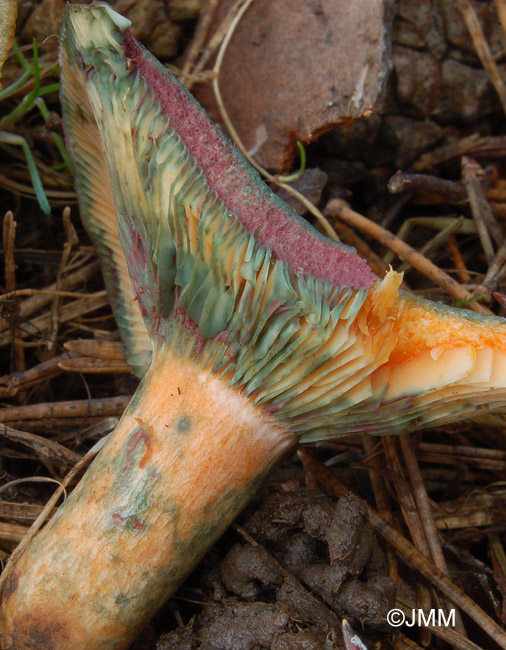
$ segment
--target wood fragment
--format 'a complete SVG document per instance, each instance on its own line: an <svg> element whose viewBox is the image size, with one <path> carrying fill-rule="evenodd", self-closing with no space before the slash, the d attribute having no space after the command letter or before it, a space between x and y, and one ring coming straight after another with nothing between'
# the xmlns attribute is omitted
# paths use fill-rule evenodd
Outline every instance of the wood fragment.
<svg viewBox="0 0 506 650"><path fill-rule="evenodd" d="M109 373L120 374L125 374L132 373L132 367L125 363L115 361L85 357L77 357L79 358L67 359L63 359L59 364L60 369L70 372L97 374L105 374Z"/></svg>
<svg viewBox="0 0 506 650"><path fill-rule="evenodd" d="M19 313L19 319L23 321L39 310L48 305L51 301L53 293L56 289L56 282L44 288L44 293L31 293L29 297L20 304ZM97 274L100 270L100 264L98 260L95 260L90 263L80 268L66 277L62 283L62 289L68 291L72 291L77 287L84 284ZM0 332L4 331L10 327L10 321L0 314Z"/></svg>
<svg viewBox="0 0 506 650"><path fill-rule="evenodd" d="M473 295L442 270L393 234L365 217L354 211L342 199L333 199L327 205L325 209L326 214L334 218L340 218L350 225L362 230L393 251L404 261L406 261L457 300L470 301L469 308L479 313L493 315L492 311L477 302L472 302Z"/></svg>
<svg viewBox="0 0 506 650"><path fill-rule="evenodd" d="M126 362L123 345L118 341L112 341L100 339L76 339L64 342L64 348L75 355L91 357L99 359L122 362Z"/></svg>
<svg viewBox="0 0 506 650"><path fill-rule="evenodd" d="M47 403L34 404L0 409L0 422L9 423L18 421L59 417L73 417L96 416L105 417L117 415L121 415L130 401L131 396L117 396L117 397L83 400L75 400Z"/></svg>
<svg viewBox="0 0 506 650"><path fill-rule="evenodd" d="M14 429L4 424L0 424L0 436L8 439L12 441L20 443L34 449L39 453L54 460L64 461L67 463L74 464L80 460L81 455L68 449L59 443L35 434Z"/></svg>
<svg viewBox="0 0 506 650"><path fill-rule="evenodd" d="M24 538L29 528L20 524L16 524L0 522L0 539L12 541L18 543Z"/></svg>
<svg viewBox="0 0 506 650"><path fill-rule="evenodd" d="M75 355L71 352L68 352L36 365L29 369L23 372L14 373L0 377L0 398L6 398L13 397L21 391L25 391L51 379L61 374L63 371L59 366L59 362Z"/></svg>
<svg viewBox="0 0 506 650"><path fill-rule="evenodd" d="M408 191L416 193L420 192L441 195L447 203L456 204L460 204L467 201L467 194L464 187L452 181L443 179L436 176L423 174L412 173L408 174L398 170L388 181L388 189L391 193L395 194Z"/></svg>
<svg viewBox="0 0 506 650"><path fill-rule="evenodd" d="M413 170L419 172L425 171L434 168L441 164L460 157L464 155L468 155L474 158L500 159L504 158L506 151L506 137L502 136L498 136L494 137L490 136L483 137L475 133L448 145L444 145L422 155L413 165Z"/></svg>

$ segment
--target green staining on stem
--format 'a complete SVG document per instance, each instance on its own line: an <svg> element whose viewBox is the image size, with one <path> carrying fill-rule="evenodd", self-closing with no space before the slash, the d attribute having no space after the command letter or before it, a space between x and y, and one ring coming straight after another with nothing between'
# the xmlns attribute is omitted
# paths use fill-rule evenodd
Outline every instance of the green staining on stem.
<svg viewBox="0 0 506 650"><path fill-rule="evenodd" d="M188 415L182 415L176 422L174 426L176 432L181 434L185 434L190 432L194 424L192 418Z"/></svg>

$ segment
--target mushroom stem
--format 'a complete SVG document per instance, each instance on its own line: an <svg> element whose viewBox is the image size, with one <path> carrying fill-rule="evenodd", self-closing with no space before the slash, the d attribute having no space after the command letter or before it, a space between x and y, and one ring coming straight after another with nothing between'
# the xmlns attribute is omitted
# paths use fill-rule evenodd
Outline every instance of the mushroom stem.
<svg viewBox="0 0 506 650"><path fill-rule="evenodd" d="M72 495L17 563L5 587L2 605L3 634L12 648L125 649L146 622L198 562L207 547L223 532L256 491L265 474L293 443L295 438L246 398L187 358L173 358L168 348L158 350L139 389L110 440Z"/></svg>

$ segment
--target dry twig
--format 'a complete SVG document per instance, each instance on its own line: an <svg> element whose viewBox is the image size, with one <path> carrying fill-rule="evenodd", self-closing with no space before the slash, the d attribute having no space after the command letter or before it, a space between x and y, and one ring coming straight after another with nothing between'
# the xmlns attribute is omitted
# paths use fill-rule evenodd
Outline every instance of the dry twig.
<svg viewBox="0 0 506 650"><path fill-rule="evenodd" d="M498 95L505 114L506 114L506 88L484 35L477 16L470 0L458 0L462 13L475 48L479 58L491 81Z"/></svg>
<svg viewBox="0 0 506 650"><path fill-rule="evenodd" d="M326 206L325 213L334 218L340 218L350 225L359 228L393 251L404 261L409 263L436 284L442 288L455 299L470 302L469 308L477 312L492 315L492 311L477 302L473 302L473 295L442 270L393 234L365 217L354 211L342 199L333 199Z"/></svg>

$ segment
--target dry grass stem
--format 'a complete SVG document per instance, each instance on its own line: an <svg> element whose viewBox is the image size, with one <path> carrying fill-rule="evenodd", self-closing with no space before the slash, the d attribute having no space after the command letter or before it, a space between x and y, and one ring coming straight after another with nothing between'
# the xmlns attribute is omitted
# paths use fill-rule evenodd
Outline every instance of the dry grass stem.
<svg viewBox="0 0 506 650"><path fill-rule="evenodd" d="M491 526L504 520L504 513L506 509L506 490L499 490L494 494L484 493L473 494L453 500L439 502L437 506L433 506L435 525L438 530L450 530L484 526Z"/></svg>
<svg viewBox="0 0 506 650"><path fill-rule="evenodd" d="M0 522L0 539L14 542L19 543L25 536L28 530L28 527L18 524Z"/></svg>
<svg viewBox="0 0 506 650"><path fill-rule="evenodd" d="M450 235L447 240L447 249L450 256L457 272L458 277L460 282L465 284L467 283L471 283L471 277L462 256L458 245L456 239L453 235Z"/></svg>
<svg viewBox="0 0 506 650"><path fill-rule="evenodd" d="M19 320L24 320L41 309L50 304L53 294L56 289L56 283L53 283L40 292L27 292L29 297L20 304L19 311ZM94 260L66 277L63 283L65 290L71 292L78 287L83 285L97 274L100 270L100 264L98 260ZM10 327L11 321L0 313L0 332L4 331ZM72 292L71 297L76 295Z"/></svg>
<svg viewBox="0 0 506 650"><path fill-rule="evenodd" d="M207 61L204 57L204 51L206 51L206 57L212 55L210 48L204 49L204 45L209 28L213 20L217 8L219 4L219 0L208 0L201 12L196 29L194 34L184 63L179 78L182 83L190 90L194 82L191 76L203 69ZM199 68L197 69L196 61L200 54L201 58L198 64Z"/></svg>
<svg viewBox="0 0 506 650"><path fill-rule="evenodd" d="M388 271L389 267L370 247L365 241L361 238L350 228L342 222L337 221L333 226L334 228L340 236L341 240L346 244L352 246L356 249L360 256L367 260L373 271L380 277L384 277Z"/></svg>
<svg viewBox="0 0 506 650"><path fill-rule="evenodd" d="M499 248L494 258L491 263L483 280L474 290L475 295L487 294L489 295L493 293L498 284L503 278L506 271L506 241L504 241Z"/></svg>
<svg viewBox="0 0 506 650"><path fill-rule="evenodd" d="M482 470L491 471L502 472L506 471L506 452L500 450L438 444L434 443L425 443L421 442L419 446L417 454L419 459L429 462L436 462L440 464L455 465L464 465Z"/></svg>
<svg viewBox="0 0 506 650"><path fill-rule="evenodd" d="M51 310L51 325L46 345L49 352L54 351L56 347L58 331L61 320L61 296L59 292L62 290L63 279L67 272L67 268L69 261L72 249L78 242L78 238L70 219L70 208L67 206L63 211L63 224L65 235L65 241L56 280L56 290L52 301Z"/></svg>
<svg viewBox="0 0 506 650"><path fill-rule="evenodd" d="M43 510L43 506L29 504L27 503L18 503L7 501L0 501L0 517L8 519L12 519L34 521Z"/></svg>
<svg viewBox="0 0 506 650"><path fill-rule="evenodd" d="M506 37L506 0L494 0L496 10L500 23Z"/></svg>
<svg viewBox="0 0 506 650"><path fill-rule="evenodd" d="M453 228L461 234L476 234L476 226L472 218L467 219L455 214L450 214L445 216L425 217L409 217L404 220L400 226L396 236L403 241L407 241L409 235L414 228L418 226L438 231L439 233L448 231L452 234ZM383 260L387 264L391 264L396 254L390 250L385 253Z"/></svg>
<svg viewBox="0 0 506 650"><path fill-rule="evenodd" d="M412 640L401 633L398 633L390 642L393 650L423 650L422 647Z"/></svg>
<svg viewBox="0 0 506 650"><path fill-rule="evenodd" d="M506 115L506 88L502 79L498 68L484 35L476 13L470 1L471 0L458 0L468 30L471 36L474 46L479 58L491 81L499 97L503 110Z"/></svg>
<svg viewBox="0 0 506 650"><path fill-rule="evenodd" d="M490 533L488 537L490 546L490 552L492 556L494 570L499 573L506 578L506 553L504 547L503 542L500 536L496 533Z"/></svg>
<svg viewBox="0 0 506 650"><path fill-rule="evenodd" d="M375 441L370 437L364 435L362 443L367 456L365 462L368 467L369 476L378 512L391 526L393 522L392 506L390 496L385 484L385 480L381 472L381 462L379 456L375 453L375 449L382 449L382 445L381 441ZM387 546L386 551L389 568L389 574L397 587L399 579L397 558L391 546Z"/></svg>
<svg viewBox="0 0 506 650"><path fill-rule="evenodd" d="M67 464L74 464L80 460L81 455L68 449L57 442L28 432L17 430L3 424L0 424L0 436L8 439L14 442L20 443L33 449L50 459L59 461L63 461Z"/></svg>
<svg viewBox="0 0 506 650"><path fill-rule="evenodd" d="M430 556L440 571L449 577L447 564L443 552L438 532L435 523L430 502L420 469L418 463L410 435L399 436L399 441L403 456L407 472L411 485L419 519L423 528L430 552ZM456 616L455 621L457 630L464 638L466 634L460 612L456 611ZM444 603L444 607L448 612L449 608L448 603Z"/></svg>
<svg viewBox="0 0 506 650"><path fill-rule="evenodd" d="M457 218L445 228L443 229L437 234L426 242L419 251L421 255L427 258L445 244L450 236L460 231L465 220L463 216ZM398 270L400 272L407 272L412 266L408 263L403 263Z"/></svg>
<svg viewBox="0 0 506 650"><path fill-rule="evenodd" d="M4 217L3 228L3 241L5 261L5 287L7 292L16 291L16 267L14 251L16 224L12 212L8 211ZM24 349L19 343L19 330L15 325L15 318L11 322L11 334L13 342L11 358L11 366L17 372L22 372L26 367ZM19 310L19 301L15 300L13 303L9 312L15 316Z"/></svg>
<svg viewBox="0 0 506 650"><path fill-rule="evenodd" d="M41 423L41 419L27 419L22 421L23 430L33 432L43 433L47 435L53 435L57 434L61 436L60 432L64 431L68 432L68 439L71 440L77 439L82 440L84 439L80 432L88 427L100 426L104 420L104 416L100 415L82 415L74 417L49 417ZM19 424L19 421L6 421L5 424L12 426ZM114 427L123 413L116 413L115 420ZM97 436L91 435L86 437L96 439Z"/></svg>
<svg viewBox="0 0 506 650"><path fill-rule="evenodd" d="M60 315L60 322L62 323L74 320L87 313L92 312L109 304L105 289L94 294L83 294L85 297L76 300L62 307ZM31 336L44 340L47 331L51 324L51 314L48 312L38 317L34 318L30 321L23 324L20 328L20 336L24 338ZM6 345L10 343L11 339L11 335L0 336L0 346Z"/></svg>
<svg viewBox="0 0 506 650"><path fill-rule="evenodd" d="M8 562L0 576L0 590L10 575L15 565L18 558L45 522L48 517L52 514L53 510L61 496L65 494L65 489L82 470L90 464L93 459L99 452L105 443L108 437L106 436L91 448L73 467L45 505L40 514L21 540L19 544L9 558Z"/></svg>
<svg viewBox="0 0 506 650"><path fill-rule="evenodd" d="M250 4L253 0L237 0L234 4L228 11L222 22L217 28L215 32L202 52L200 57L191 73L191 77L186 85L189 91L195 81L198 81L206 65L220 47L230 31L232 25L240 12L244 13L245 9L243 10L244 5ZM215 76L213 72L211 79Z"/></svg>
<svg viewBox="0 0 506 650"><path fill-rule="evenodd" d="M386 435L382 440L388 466L395 475L395 479L392 483L404 519L415 547L427 558L431 557L430 550L414 499L397 453L397 439ZM428 611L432 606L432 599L430 589L426 583L421 581L416 584L417 603L416 608ZM421 644L427 647L431 643L431 632L426 628L421 628L420 633Z"/></svg>
<svg viewBox="0 0 506 650"><path fill-rule="evenodd" d="M506 137L502 136L487 136L483 137L476 133L472 134L450 144L439 147L423 155L414 163L413 170L419 172L425 171L434 168L441 164L462 156L467 155L474 157L485 157L489 159L494 158L500 159L504 158L506 151Z"/></svg>
<svg viewBox="0 0 506 650"><path fill-rule="evenodd" d="M496 222L486 198L481 182L484 176L483 171L476 161L464 156L462 159L462 179L468 195L472 215L475 222L478 235L488 263L491 264L495 255L492 243L492 237L498 246L503 242L503 236L501 230Z"/></svg>

